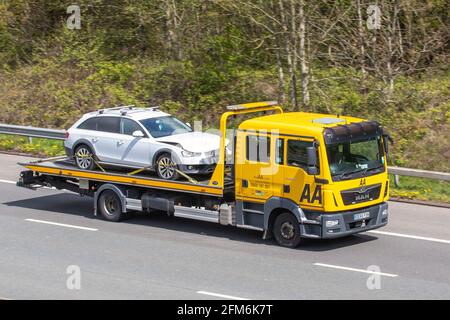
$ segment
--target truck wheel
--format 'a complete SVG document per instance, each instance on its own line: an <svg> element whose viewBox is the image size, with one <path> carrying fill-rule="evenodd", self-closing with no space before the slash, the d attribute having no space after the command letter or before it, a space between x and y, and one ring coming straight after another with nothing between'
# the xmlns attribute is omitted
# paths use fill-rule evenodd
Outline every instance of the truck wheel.
<svg viewBox="0 0 450 320"><path fill-rule="evenodd" d="M275 238L277 242L280 246L286 247L293 248L297 247L300 243L302 239L300 236L300 228L299 223L295 217L289 212L285 212L277 216L275 220L273 229Z"/></svg>
<svg viewBox="0 0 450 320"><path fill-rule="evenodd" d="M118 196L115 191L109 190L104 190L100 195L98 201L98 207L102 216L106 220L116 222L120 221L123 217L121 202Z"/></svg>
<svg viewBox="0 0 450 320"><path fill-rule="evenodd" d="M92 170L96 167L94 160L93 161L94 154L89 146L88 146L84 144L80 144L75 150L75 161L78 168L85 170Z"/></svg>
<svg viewBox="0 0 450 320"><path fill-rule="evenodd" d="M177 180L179 176L178 172L176 171L177 167L177 165L169 153L164 153L158 157L156 161L156 171L158 176L163 179L168 180Z"/></svg>

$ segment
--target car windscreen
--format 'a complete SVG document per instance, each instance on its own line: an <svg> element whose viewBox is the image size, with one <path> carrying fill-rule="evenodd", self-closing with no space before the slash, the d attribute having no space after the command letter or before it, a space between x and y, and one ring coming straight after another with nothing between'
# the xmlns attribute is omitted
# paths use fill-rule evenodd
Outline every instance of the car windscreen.
<svg viewBox="0 0 450 320"><path fill-rule="evenodd" d="M187 125L173 116L163 116L165 117L150 118L139 121L148 131L152 137L156 138L185 133L192 132L192 129Z"/></svg>

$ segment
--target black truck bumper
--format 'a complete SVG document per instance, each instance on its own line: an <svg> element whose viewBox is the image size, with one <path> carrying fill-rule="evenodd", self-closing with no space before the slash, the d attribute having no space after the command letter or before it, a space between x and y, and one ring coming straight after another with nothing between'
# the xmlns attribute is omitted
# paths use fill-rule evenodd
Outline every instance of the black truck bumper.
<svg viewBox="0 0 450 320"><path fill-rule="evenodd" d="M327 214L321 214L316 224L304 223L300 225L302 237L309 238L319 238L326 239L343 237L349 235L367 231L385 226L388 222L388 203L382 203L380 204L358 210L347 211Z"/></svg>

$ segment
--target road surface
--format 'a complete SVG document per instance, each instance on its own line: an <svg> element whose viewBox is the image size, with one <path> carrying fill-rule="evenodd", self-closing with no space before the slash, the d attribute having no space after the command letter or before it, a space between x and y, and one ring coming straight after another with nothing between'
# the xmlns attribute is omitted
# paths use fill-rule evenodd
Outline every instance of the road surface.
<svg viewBox="0 0 450 320"><path fill-rule="evenodd" d="M394 202L390 202L390 222L385 228L337 240L309 240L297 249L281 248L272 241L263 241L259 232L228 227L206 222L194 221L154 214L148 215L141 214L121 223L112 223L93 217L93 199L67 192L44 188L34 191L16 187L14 183L21 168L15 163L27 159L22 157L0 154L0 298L7 299L272 299L450 299L450 209Z"/></svg>

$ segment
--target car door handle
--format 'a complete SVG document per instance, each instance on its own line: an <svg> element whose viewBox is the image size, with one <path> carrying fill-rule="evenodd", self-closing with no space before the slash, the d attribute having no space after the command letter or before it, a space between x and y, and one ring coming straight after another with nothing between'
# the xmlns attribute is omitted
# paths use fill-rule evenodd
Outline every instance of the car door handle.
<svg viewBox="0 0 450 320"><path fill-rule="evenodd" d="M121 145L125 143L123 140L120 140L116 143L119 145Z"/></svg>

